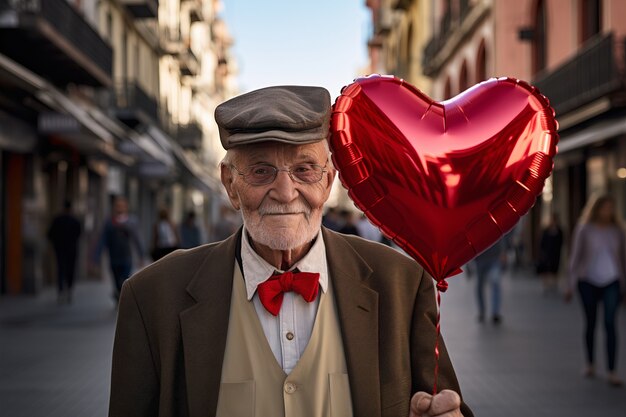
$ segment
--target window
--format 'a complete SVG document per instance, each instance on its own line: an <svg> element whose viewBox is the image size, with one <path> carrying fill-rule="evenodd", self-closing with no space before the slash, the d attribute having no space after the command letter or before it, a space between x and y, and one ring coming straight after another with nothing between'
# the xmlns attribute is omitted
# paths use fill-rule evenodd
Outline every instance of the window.
<svg viewBox="0 0 626 417"><path fill-rule="evenodd" d="M409 66L412 60L412 54L413 32L413 24L411 23L410 22L407 33L405 57L408 64Z"/></svg>
<svg viewBox="0 0 626 417"><path fill-rule="evenodd" d="M113 20L112 16L111 11L107 11L106 16L106 38L110 41L108 42L113 43L112 41L113 35Z"/></svg>
<svg viewBox="0 0 626 417"><path fill-rule="evenodd" d="M581 37L581 43L583 43L601 31L601 0L580 0L580 11L581 31L580 29Z"/></svg>
<svg viewBox="0 0 626 417"><path fill-rule="evenodd" d="M483 39L480 44L478 51L476 63L476 83L483 81L487 79L486 56L485 43Z"/></svg>
<svg viewBox="0 0 626 417"><path fill-rule="evenodd" d="M459 92L463 92L464 91L469 87L469 83L467 66L466 61L463 61L463 63L461 67L459 78Z"/></svg>
<svg viewBox="0 0 626 417"><path fill-rule="evenodd" d="M124 28L122 33L121 52L121 56L122 60L121 67L122 73L121 75L124 80L126 80L128 76L128 38L126 28Z"/></svg>
<svg viewBox="0 0 626 417"><path fill-rule="evenodd" d="M140 50L139 41L137 38L134 45L134 51L133 55L134 63L134 79L139 80L144 75L141 73L140 62L141 62L140 57ZM144 79L144 81L148 81L146 80Z"/></svg>
<svg viewBox="0 0 626 417"><path fill-rule="evenodd" d="M546 23L547 19L545 1L543 0L538 0L536 3L534 18L534 31L532 63L532 69L534 74L538 73L546 67L547 61L546 54L547 50L546 43Z"/></svg>
<svg viewBox="0 0 626 417"><path fill-rule="evenodd" d="M447 78L444 85L444 90L443 99L446 100L450 98L451 98L451 83L450 78Z"/></svg>

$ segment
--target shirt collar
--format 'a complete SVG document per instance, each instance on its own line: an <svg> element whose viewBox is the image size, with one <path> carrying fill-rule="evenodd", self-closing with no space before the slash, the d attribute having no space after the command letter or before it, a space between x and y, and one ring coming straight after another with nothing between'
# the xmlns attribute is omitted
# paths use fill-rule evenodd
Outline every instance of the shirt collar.
<svg viewBox="0 0 626 417"><path fill-rule="evenodd" d="M255 252L250 243L247 232L244 227L242 235L242 240L241 253L243 273L245 280L248 301L252 299L259 284L269 279L277 269L271 265ZM312 272L320 274L319 283L323 292L327 292L328 280L328 274L325 245L323 239L321 229L309 251L305 256L291 267L290 270L297 268L302 272Z"/></svg>

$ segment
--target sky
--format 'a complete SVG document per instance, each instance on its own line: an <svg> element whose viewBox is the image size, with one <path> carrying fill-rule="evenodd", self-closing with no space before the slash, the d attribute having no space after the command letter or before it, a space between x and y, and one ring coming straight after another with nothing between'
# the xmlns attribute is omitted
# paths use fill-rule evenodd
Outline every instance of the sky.
<svg viewBox="0 0 626 417"><path fill-rule="evenodd" d="M371 13L365 6L365 0L222 0L224 7L221 13L235 42L233 51L239 67L238 84L241 93L272 85L318 85L328 89L334 101L343 86L350 84L367 62L367 32Z"/></svg>

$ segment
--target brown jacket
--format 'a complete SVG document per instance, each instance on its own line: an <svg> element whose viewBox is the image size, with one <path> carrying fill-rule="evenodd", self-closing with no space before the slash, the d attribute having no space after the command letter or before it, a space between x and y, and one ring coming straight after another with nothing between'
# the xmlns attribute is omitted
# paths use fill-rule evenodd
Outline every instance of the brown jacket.
<svg viewBox="0 0 626 417"><path fill-rule="evenodd" d="M227 333L236 246L242 230L224 241L174 253L142 270L125 283L121 295L113 356L109 417L180 416L200 417L213 416L216 410ZM343 337L355 417L375 416L408 417L411 394L421 390L429 393L433 387L436 307L432 280L417 263L389 248L357 237L343 235L323 229L331 279L333 283ZM460 392L445 346L441 340L440 353L439 389L449 388ZM465 417L474 416L464 403L461 408Z"/></svg>

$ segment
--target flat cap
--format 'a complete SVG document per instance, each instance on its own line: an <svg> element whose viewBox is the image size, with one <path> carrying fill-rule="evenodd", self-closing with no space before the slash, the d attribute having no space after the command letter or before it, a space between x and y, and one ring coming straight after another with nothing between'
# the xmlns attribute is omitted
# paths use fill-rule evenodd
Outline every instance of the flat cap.
<svg viewBox="0 0 626 417"><path fill-rule="evenodd" d="M215 119L218 125L221 142L225 150L237 146L267 141L275 141L298 145L317 142L328 137L331 104L329 91L321 87L303 86L277 86L259 89L233 98L219 105L215 111Z"/></svg>

